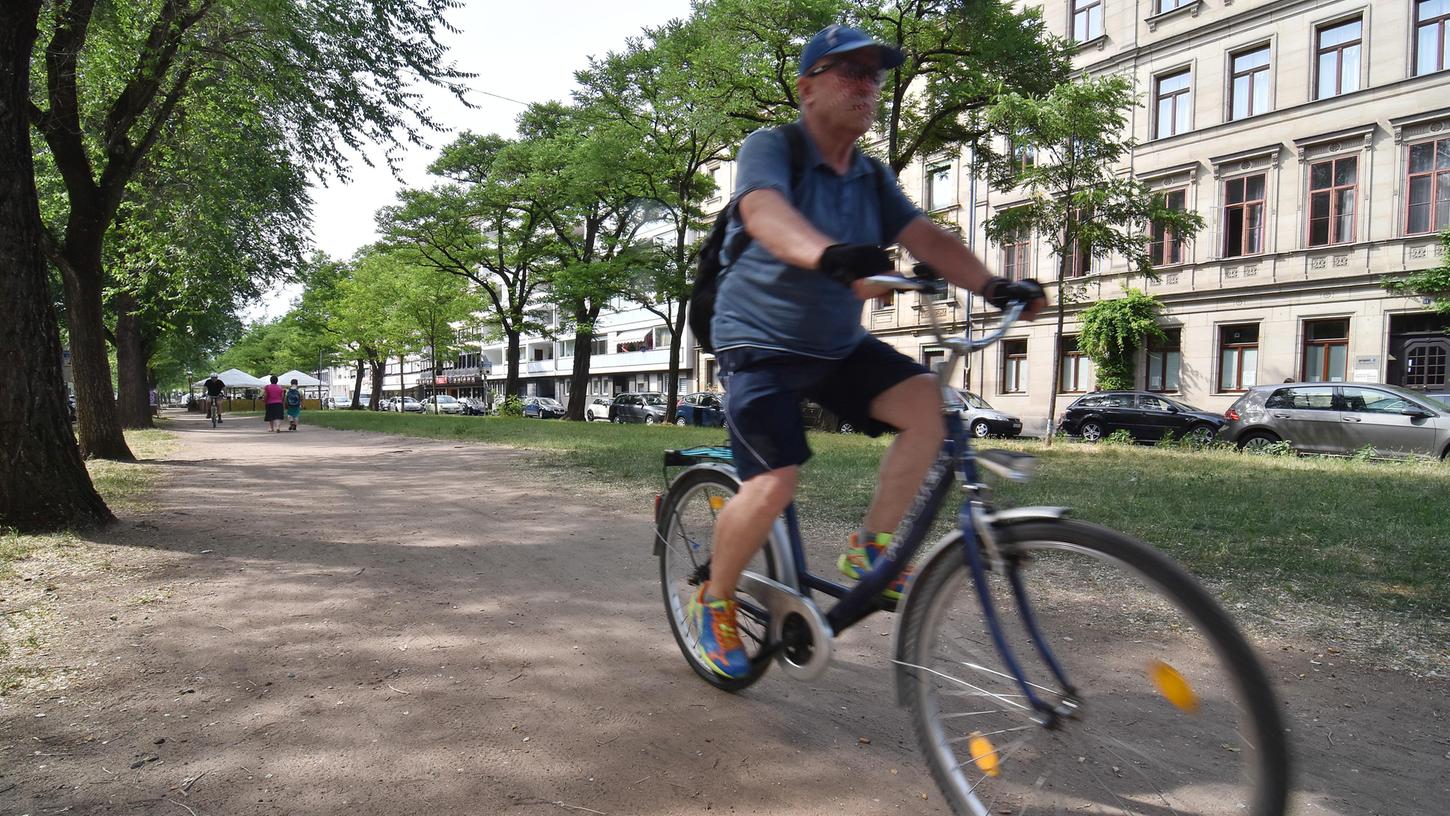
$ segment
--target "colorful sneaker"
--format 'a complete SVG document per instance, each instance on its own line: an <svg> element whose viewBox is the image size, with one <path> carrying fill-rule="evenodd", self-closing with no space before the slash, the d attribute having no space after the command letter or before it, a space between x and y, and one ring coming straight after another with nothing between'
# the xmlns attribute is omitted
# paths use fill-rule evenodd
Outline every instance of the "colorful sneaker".
<svg viewBox="0 0 1450 816"><path fill-rule="evenodd" d="M705 600L705 587L702 583L700 588L691 598L687 607L687 612L698 638L696 648L697 656L716 673L726 678L741 679L749 674L751 665L737 630L737 603L732 600Z"/></svg>
<svg viewBox="0 0 1450 816"><path fill-rule="evenodd" d="M847 551L841 554L838 560L838 568L845 576L859 581L872 570L890 546L892 534L886 533L877 533L873 540L863 545L859 540L859 533L853 532L849 537ZM914 573L914 568L908 564L887 589L882 591L881 596L889 600L897 601L901 599L906 586Z"/></svg>

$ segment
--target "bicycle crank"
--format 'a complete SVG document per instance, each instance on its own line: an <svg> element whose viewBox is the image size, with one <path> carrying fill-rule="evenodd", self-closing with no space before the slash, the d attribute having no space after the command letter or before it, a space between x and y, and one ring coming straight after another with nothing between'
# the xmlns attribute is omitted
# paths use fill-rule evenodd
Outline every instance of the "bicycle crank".
<svg viewBox="0 0 1450 816"><path fill-rule="evenodd" d="M747 571L740 575L738 589L758 601L769 612L768 643L778 648L776 658L785 672L794 679L811 680L822 675L831 661L834 633L818 608L812 601L787 587L761 575Z"/></svg>

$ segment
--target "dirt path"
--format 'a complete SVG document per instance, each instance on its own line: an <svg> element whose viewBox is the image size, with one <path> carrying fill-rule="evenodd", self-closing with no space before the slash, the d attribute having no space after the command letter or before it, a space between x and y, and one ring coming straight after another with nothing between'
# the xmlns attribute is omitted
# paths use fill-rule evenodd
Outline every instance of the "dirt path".
<svg viewBox="0 0 1450 816"><path fill-rule="evenodd" d="M742 696L715 693L690 674L676 650L660 605L647 502L571 495L513 450L307 428L297 434L267 435L256 421L237 419L214 431L184 417L175 424L183 446L164 463L168 476L158 512L95 539L113 569L48 577L64 636L49 646L47 658L68 668L64 689L19 691L0 699L0 814L483 814L680 814L706 811L825 815L944 812L900 711L892 705L884 618L846 633L830 673L809 687L774 673ZM1301 794L1297 811L1306 814L1444 814L1450 799L1450 695L1445 682L1357 668L1345 657L1298 644L1263 643L1293 723Z"/></svg>

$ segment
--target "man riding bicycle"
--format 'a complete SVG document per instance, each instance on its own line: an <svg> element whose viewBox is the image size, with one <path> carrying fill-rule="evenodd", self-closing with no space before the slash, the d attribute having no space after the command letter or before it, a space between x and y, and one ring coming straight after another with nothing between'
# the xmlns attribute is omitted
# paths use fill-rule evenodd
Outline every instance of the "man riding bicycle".
<svg viewBox="0 0 1450 816"><path fill-rule="evenodd" d="M723 245L734 248L742 230L749 239L737 257L721 257L729 270L720 280L711 331L722 383L728 387L726 418L741 488L717 519L710 574L688 605L702 660L720 675L739 678L749 673L749 661L737 632L734 596L737 580L796 491L800 467L810 456L798 404L806 395L873 437L891 428L899 432L881 462L877 490L860 530L852 534L837 566L849 577L860 578L881 558L940 447L944 432L939 381L925 367L868 334L860 323L860 302L885 293L859 279L895 269L883 247L897 243L953 284L978 293L999 309L1010 300L1027 301L1029 319L1046 307L1045 295L1035 280L1012 282L991 275L958 237L937 227L902 194L891 172L860 153L855 142L872 128L886 71L902 64L903 54L855 29L836 25L818 32L803 51L797 82L802 117L795 125L804 135L804 167L793 169L792 135L783 128L758 131L747 138L738 153L734 213ZM897 600L911 573L908 569L884 594Z"/></svg>
<svg viewBox="0 0 1450 816"><path fill-rule="evenodd" d="M211 411L215 409L217 417L216 421L221 424L221 398L224 392L225 386L218 373L213 372L210 377L204 384L205 394L207 401L207 416L211 416Z"/></svg>

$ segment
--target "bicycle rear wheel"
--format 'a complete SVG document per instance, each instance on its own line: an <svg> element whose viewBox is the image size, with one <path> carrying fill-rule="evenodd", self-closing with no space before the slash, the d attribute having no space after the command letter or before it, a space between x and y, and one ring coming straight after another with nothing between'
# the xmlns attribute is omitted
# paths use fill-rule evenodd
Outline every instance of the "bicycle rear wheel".
<svg viewBox="0 0 1450 816"><path fill-rule="evenodd" d="M966 814L1178 814L1278 816L1284 812L1288 781L1287 747L1279 709L1255 653L1215 601L1178 566L1150 547L1113 531L1074 521L1044 521L1012 525L996 531L1002 558L987 578L1004 631L1035 690L1045 702L1072 711L1050 728L1039 724L1014 676L1005 668L984 626L981 606L956 533L952 552L929 563L912 587L901 625L901 678L921 748L953 811ZM1074 688L1065 690L1045 663L1015 601L1010 583L1015 570L1040 634Z"/></svg>
<svg viewBox="0 0 1450 816"><path fill-rule="evenodd" d="M760 679L768 668L770 659L766 649L768 616L747 594L736 593L741 604L738 614L740 635L752 663L751 672L744 678L727 678L716 673L697 656L695 649L699 638L687 614L687 605L701 583L708 580L715 524L724 505L738 490L739 484L733 474L713 468L688 470L674 482L663 499L657 526L662 591L669 622L676 641L689 664L700 677L718 688L733 692L745 689ZM769 548L763 548L747 566L747 570L775 579L776 575Z"/></svg>

